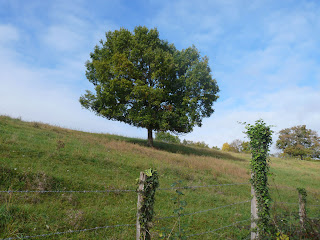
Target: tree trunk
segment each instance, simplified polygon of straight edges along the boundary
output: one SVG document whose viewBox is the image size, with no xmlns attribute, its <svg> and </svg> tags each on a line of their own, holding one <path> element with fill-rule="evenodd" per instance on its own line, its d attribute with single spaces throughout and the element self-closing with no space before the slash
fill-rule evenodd
<svg viewBox="0 0 320 240">
<path fill-rule="evenodd" d="M 148 128 L 148 145 L 149 147 L 153 147 L 153 142 L 152 129 L 150 128 Z"/>
</svg>

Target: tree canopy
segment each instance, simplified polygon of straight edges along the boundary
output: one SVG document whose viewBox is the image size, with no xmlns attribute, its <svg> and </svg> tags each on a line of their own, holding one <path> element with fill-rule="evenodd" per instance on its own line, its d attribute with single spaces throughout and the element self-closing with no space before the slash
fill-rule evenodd
<svg viewBox="0 0 320 240">
<path fill-rule="evenodd" d="M 300 125 L 289 128 L 284 129 L 279 132 L 279 138 L 276 143 L 277 148 L 283 150 L 283 153 L 295 157 L 300 157 L 301 161 L 305 157 L 316 158 L 320 158 L 320 139 L 317 134 L 317 132 L 306 128 L 306 125 Z"/>
<path fill-rule="evenodd" d="M 240 153 L 250 153 L 250 144 L 249 142 L 238 139 L 234 139 L 230 144 L 226 142 L 226 143 L 223 144 L 222 149 L 224 151 Z"/>
<path fill-rule="evenodd" d="M 202 118 L 209 117 L 214 111 L 213 104 L 218 98 L 219 89 L 216 80 L 212 76 L 207 57 L 201 57 L 195 46 L 179 51 L 173 45 L 159 38 L 159 33 L 156 28 L 150 29 L 138 25 L 133 32 L 123 28 L 106 33 L 106 40 L 101 40 L 90 55 L 90 60 L 86 62 L 86 77 L 94 86 L 94 93 L 87 90 L 85 94 L 80 97 L 80 103 L 84 107 L 107 119 L 120 121 L 138 127 L 146 128 L 148 132 L 148 144 L 153 145 L 152 130 L 185 133 L 191 132 L 194 126 L 202 126 Z"/>
</svg>

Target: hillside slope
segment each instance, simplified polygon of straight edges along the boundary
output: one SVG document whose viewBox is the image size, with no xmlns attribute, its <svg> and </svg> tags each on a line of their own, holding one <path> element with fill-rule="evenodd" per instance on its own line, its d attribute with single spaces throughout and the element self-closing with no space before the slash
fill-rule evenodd
<svg viewBox="0 0 320 240">
<path fill-rule="evenodd" d="M 179 145 L 155 142 L 155 149 L 148 148 L 144 140 L 105 134 L 96 134 L 70 130 L 35 122 L 30 123 L 0 115 L 0 190 L 64 191 L 69 190 L 80 191 L 87 190 L 91 191 L 112 189 L 127 190 L 136 190 L 136 181 L 140 172 L 151 167 L 158 170 L 160 177 L 160 188 L 170 188 L 171 184 L 181 180 L 180 186 L 200 186 L 236 183 L 249 183 L 249 163 L 250 155 L 240 154 L 231 154 L 215 150 L 195 148 Z M 136 205 L 136 193 L 132 191 L 95 193 L 64 192 L 52 193 L 0 193 L 0 238 L 17 237 L 87 229 L 104 226 L 110 226 L 135 223 Z M 271 162 L 271 171 L 270 182 L 273 200 L 285 202 L 296 202 L 297 198 L 296 187 L 305 187 L 309 194 L 310 203 L 319 205 L 320 193 L 320 163 L 295 160 L 273 158 Z M 187 203 L 183 210 L 187 214 L 250 200 L 250 185 L 244 184 L 183 190 L 183 198 Z M 187 235 L 201 233 L 250 218 L 250 203 L 244 203 L 229 207 L 224 207 L 216 211 L 206 211 L 184 217 L 181 223 Z M 129 225 L 55 235 L 53 239 L 134 239 L 136 227 Z M 190 239 L 213 239 L 226 238 L 237 239 L 246 238 L 249 233 L 248 222 L 213 233 L 194 236 Z M 177 207 L 172 199 L 176 194 L 171 190 L 158 190 L 156 197 L 156 217 L 171 216 Z M 177 218 L 168 218 L 155 221 L 153 231 L 156 240 L 163 232 L 170 232 L 175 224 Z M 310 212 L 316 217 L 319 210 Z M 291 206 L 278 206 L 282 209 L 287 209 Z"/>
</svg>

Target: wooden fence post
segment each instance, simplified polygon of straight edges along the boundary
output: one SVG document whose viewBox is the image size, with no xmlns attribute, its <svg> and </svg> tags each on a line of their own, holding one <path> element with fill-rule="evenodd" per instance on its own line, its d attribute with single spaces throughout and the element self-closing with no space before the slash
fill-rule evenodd
<svg viewBox="0 0 320 240">
<path fill-rule="evenodd" d="M 138 191 L 137 211 L 136 231 L 136 240 L 140 240 L 141 236 L 141 227 L 140 220 L 141 214 L 141 210 L 143 202 L 143 197 L 144 187 L 146 179 L 146 175 L 144 172 L 140 172 L 139 182 Z M 145 236 L 145 232 L 144 234 L 143 233 L 142 236 Z"/>
<path fill-rule="evenodd" d="M 258 232 L 257 225 L 258 215 L 257 200 L 255 190 L 253 184 L 251 186 L 251 196 L 252 194 L 251 205 L 251 240 L 259 239 L 258 238 Z"/>
<path fill-rule="evenodd" d="M 307 196 L 305 189 L 298 189 L 299 195 L 299 212 L 300 224 L 302 229 L 305 229 L 305 220 L 307 216 L 306 213 L 306 194 Z"/>
</svg>

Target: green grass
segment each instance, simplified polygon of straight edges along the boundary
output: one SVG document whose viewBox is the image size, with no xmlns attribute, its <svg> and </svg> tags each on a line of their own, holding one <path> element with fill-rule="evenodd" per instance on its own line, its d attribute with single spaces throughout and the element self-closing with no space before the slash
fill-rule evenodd
<svg viewBox="0 0 320 240">
<path fill-rule="evenodd" d="M 95 134 L 70 130 L 39 123 L 23 121 L 0 115 L 0 190 L 94 190 L 117 189 L 135 189 L 139 172 L 151 167 L 159 171 L 160 188 L 169 188 L 173 182 L 181 180 L 185 186 L 248 182 L 250 155 L 228 153 L 216 150 L 196 148 L 175 144 L 155 142 L 155 149 L 148 148 L 145 140 L 105 134 Z M 4 238 L 43 234 L 62 231 L 87 229 L 101 226 L 121 224 L 134 224 L 136 216 L 136 203 L 137 197 L 135 192 L 113 193 L 0 193 L 0 238 Z M 298 202 L 296 187 L 306 187 L 308 194 L 308 203 L 312 205 L 320 205 L 320 162 L 309 162 L 292 159 L 284 159 L 272 158 L 270 180 L 272 200 L 284 202 Z M 243 201 L 250 199 L 250 185 L 237 185 L 183 190 L 183 197 L 187 204 L 183 212 L 190 213 Z M 201 233 L 222 227 L 232 223 L 250 218 L 250 202 L 216 210 L 183 217 L 182 222 L 187 235 Z M 53 239 L 135 239 L 135 226 L 122 227 L 56 235 Z M 249 235 L 249 224 L 242 224 L 215 232 L 192 237 L 191 239 L 243 239 Z M 175 192 L 171 190 L 156 191 L 155 218 L 173 215 L 175 207 L 173 199 Z M 156 240 L 164 228 L 171 232 L 177 218 L 155 220 L 152 231 Z M 273 213 L 286 210 L 297 211 L 297 205 L 281 205 L 274 205 Z M 311 207 L 309 213 L 311 217 L 319 217 L 319 208 Z"/>
</svg>

